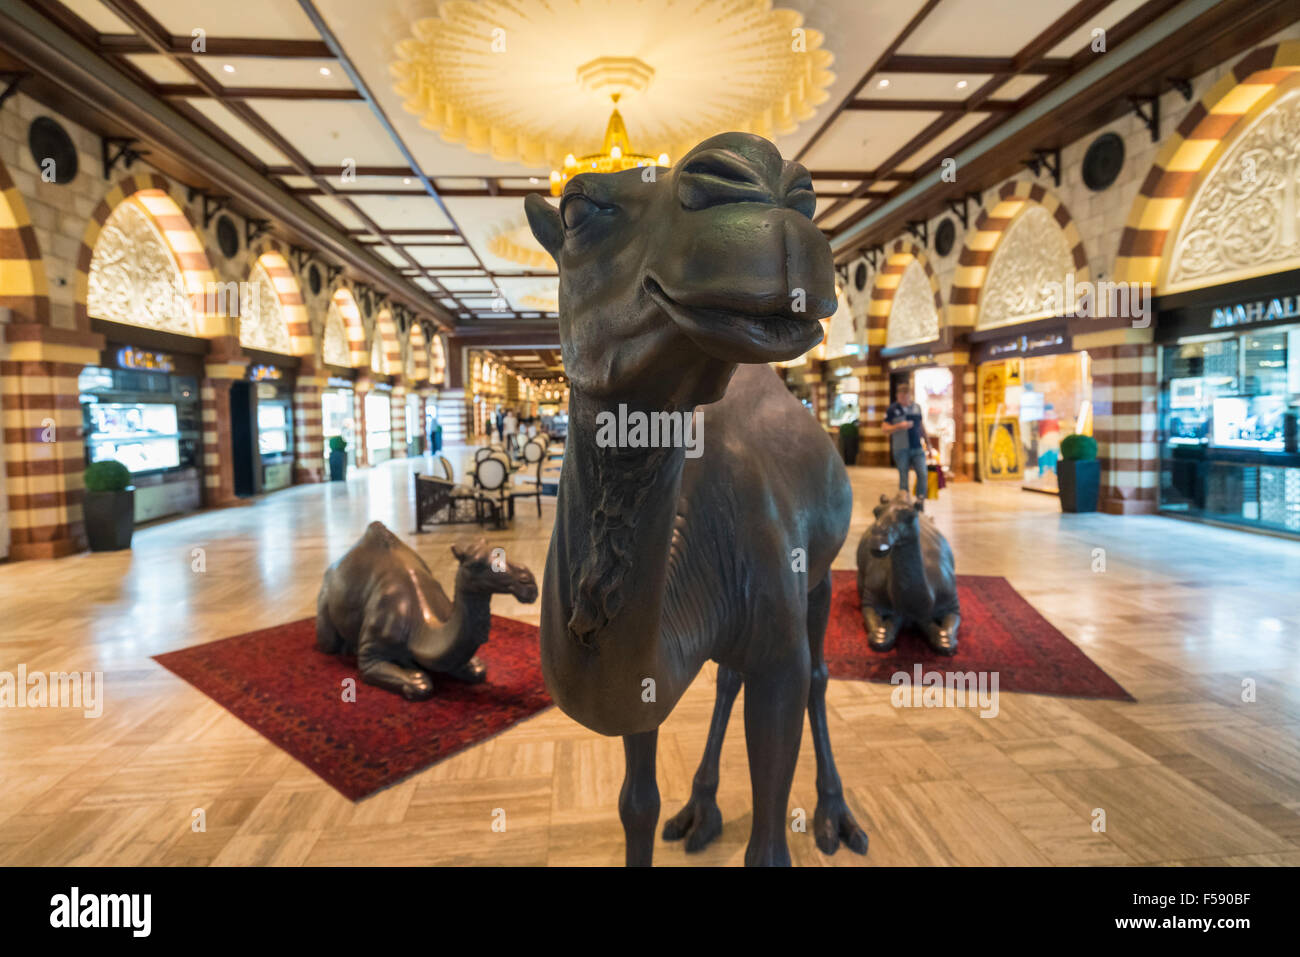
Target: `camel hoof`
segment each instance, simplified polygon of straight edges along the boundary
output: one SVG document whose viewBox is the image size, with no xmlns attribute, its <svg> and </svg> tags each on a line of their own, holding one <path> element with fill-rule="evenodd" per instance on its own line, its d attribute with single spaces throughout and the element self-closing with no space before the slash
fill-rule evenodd
<svg viewBox="0 0 1300 957">
<path fill-rule="evenodd" d="M 487 668 L 480 658 L 475 656 L 462 666 L 448 673 L 449 676 L 465 683 L 474 684 L 483 683 L 487 676 Z"/>
<path fill-rule="evenodd" d="M 693 795 L 687 804 L 674 816 L 665 823 L 662 837 L 667 841 L 685 840 L 684 848 L 687 853 L 694 853 L 700 851 L 722 833 L 722 820 L 720 810 L 714 798 Z"/>
<path fill-rule="evenodd" d="M 413 672 L 407 682 L 402 687 L 402 694 L 409 701 L 419 701 L 426 700 L 432 696 L 433 688 L 431 678 L 422 672 Z"/>
<path fill-rule="evenodd" d="M 869 841 L 866 833 L 857 823 L 842 796 L 820 799 L 814 815 L 814 835 L 817 846 L 822 853 L 832 856 L 838 849 L 841 841 L 853 852 L 863 856 L 867 853 Z"/>
<path fill-rule="evenodd" d="M 871 634 L 868 639 L 868 643 L 871 649 L 878 652 L 886 652 L 890 650 L 894 647 L 896 640 L 896 636 L 889 635 L 887 631 L 881 629 Z"/>
<path fill-rule="evenodd" d="M 941 632 L 933 638 L 930 642 L 932 648 L 936 653 L 947 656 L 951 656 L 955 654 L 957 650 L 957 638 L 947 633 Z"/>
</svg>

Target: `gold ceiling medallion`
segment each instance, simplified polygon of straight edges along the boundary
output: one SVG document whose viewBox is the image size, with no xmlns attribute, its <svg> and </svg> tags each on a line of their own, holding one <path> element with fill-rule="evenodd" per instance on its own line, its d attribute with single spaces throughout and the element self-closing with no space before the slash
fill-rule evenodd
<svg viewBox="0 0 1300 957">
<path fill-rule="evenodd" d="M 610 143 L 626 156 L 627 127 L 634 130 L 644 157 L 683 156 L 700 140 L 731 129 L 773 138 L 791 133 L 827 99 L 833 59 L 818 31 L 805 27 L 801 13 L 773 8 L 771 0 L 620 0 L 616 3 L 592 3 L 581 0 L 448 0 L 434 16 L 413 20 L 406 38 L 396 44 L 391 70 L 405 109 L 448 142 L 539 170 L 563 170 L 565 158 L 614 152 L 601 148 L 603 113 L 594 112 L 591 98 L 604 103 L 613 95 L 618 106 L 604 133 L 620 133 L 624 142 Z"/>
<path fill-rule="evenodd" d="M 496 229 L 489 238 L 487 248 L 491 254 L 509 262 L 530 269 L 545 270 L 550 271 L 556 268 L 555 261 L 541 246 L 536 240 L 527 222 L 522 216 Z"/>
</svg>

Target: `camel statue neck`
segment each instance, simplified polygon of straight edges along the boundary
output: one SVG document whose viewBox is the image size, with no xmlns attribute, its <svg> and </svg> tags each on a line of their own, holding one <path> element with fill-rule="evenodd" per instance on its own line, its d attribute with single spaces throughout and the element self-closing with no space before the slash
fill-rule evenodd
<svg viewBox="0 0 1300 957">
<path fill-rule="evenodd" d="M 633 443 L 609 444 L 611 416 L 669 412 L 688 418 L 693 409 L 650 409 L 625 403 L 597 400 L 575 390 L 570 395 L 570 416 L 553 549 L 560 563 L 558 583 L 570 638 L 581 645 L 615 654 L 632 653 L 631 644 L 657 645 L 671 539 L 685 453 L 684 447 L 633 447 Z"/>
<path fill-rule="evenodd" d="M 891 557 L 893 569 L 893 600 L 896 607 L 906 611 L 913 606 L 928 608 L 933 604 L 934 597 L 931 583 L 927 579 L 922 551 L 921 536 L 895 546 Z"/>
<path fill-rule="evenodd" d="M 430 615 L 426 615 L 426 624 L 418 635 L 414 636 L 409 646 L 413 659 L 427 670 L 438 671 L 452 670 L 470 659 L 479 647 L 489 639 L 491 594 L 466 591 L 458 573 L 450 615 L 445 622 L 439 622 Z"/>
</svg>

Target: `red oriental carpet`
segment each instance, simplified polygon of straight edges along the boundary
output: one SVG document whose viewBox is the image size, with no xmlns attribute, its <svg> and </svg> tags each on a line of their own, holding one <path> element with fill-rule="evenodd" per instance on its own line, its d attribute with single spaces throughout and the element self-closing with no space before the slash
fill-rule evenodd
<svg viewBox="0 0 1300 957">
<path fill-rule="evenodd" d="M 899 670 L 911 674 L 918 663 L 924 671 L 998 672 L 999 690 L 1127 701 L 1136 700 L 1040 614 L 1002 577 L 958 575 L 958 589 L 962 615 L 957 652 L 952 658 L 934 653 L 919 632 L 903 630 L 891 652 L 877 653 L 868 648 L 854 570 L 834 570 L 831 614 L 824 648 L 831 677 L 886 682 Z"/>
<path fill-rule="evenodd" d="M 155 660 L 219 703 L 274 744 L 291 754 L 348 798 L 356 801 L 508 728 L 551 704 L 541 676 L 537 626 L 493 615 L 490 640 L 478 652 L 488 668 L 487 682 L 475 686 L 434 675 L 435 695 L 427 701 L 414 702 L 361 681 L 354 659 L 320 652 L 315 648 L 315 617 L 156 656 Z M 355 702 L 344 701 L 344 680 L 355 679 Z"/>
</svg>

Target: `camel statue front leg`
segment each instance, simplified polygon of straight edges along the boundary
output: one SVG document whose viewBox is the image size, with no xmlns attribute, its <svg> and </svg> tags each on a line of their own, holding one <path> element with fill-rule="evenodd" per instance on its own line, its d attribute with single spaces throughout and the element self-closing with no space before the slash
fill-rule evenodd
<svg viewBox="0 0 1300 957">
<path fill-rule="evenodd" d="M 689 853 L 699 851 L 722 833 L 722 821 L 716 798 L 719 779 L 719 765 L 722 746 L 733 705 L 744 681 L 739 673 L 721 663 L 718 667 L 715 704 L 704 754 L 693 781 L 691 797 L 682 810 L 665 824 L 663 838 L 669 841 L 685 838 L 684 849 Z"/>
<path fill-rule="evenodd" d="M 805 654 L 795 659 L 779 663 L 761 676 L 747 675 L 744 715 L 753 802 L 753 821 L 745 858 L 745 866 L 787 866 L 791 864 L 786 835 L 789 795 L 801 741 L 804 709 L 808 701 L 810 666 Z"/>
<path fill-rule="evenodd" d="M 933 650 L 943 655 L 954 655 L 957 649 L 957 635 L 961 616 L 957 613 L 950 613 L 939 620 L 926 623 L 925 631 L 928 641 Z"/>
<path fill-rule="evenodd" d="M 873 650 L 882 652 L 891 650 L 895 644 L 899 625 L 898 615 L 882 614 L 874 607 L 868 604 L 863 606 L 863 616 L 868 636 L 868 644 Z"/>
<path fill-rule="evenodd" d="M 827 722 L 825 698 L 829 675 L 823 652 L 824 639 L 829 617 L 832 589 L 829 571 L 825 579 L 809 593 L 807 622 L 811 669 L 808 702 L 808 712 L 817 765 L 816 785 L 818 801 L 814 817 L 814 838 L 819 849 L 826 854 L 834 854 L 842 841 L 855 853 L 866 854 L 868 847 L 868 837 L 855 820 L 844 799 L 841 781 L 834 761 Z"/>
<path fill-rule="evenodd" d="M 619 799 L 619 811 L 625 832 L 626 866 L 652 866 L 654 837 L 660 809 L 660 799 L 656 778 L 657 729 L 647 732 L 623 736 L 625 755 L 625 777 Z"/>
</svg>

